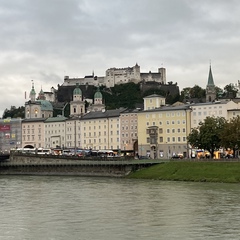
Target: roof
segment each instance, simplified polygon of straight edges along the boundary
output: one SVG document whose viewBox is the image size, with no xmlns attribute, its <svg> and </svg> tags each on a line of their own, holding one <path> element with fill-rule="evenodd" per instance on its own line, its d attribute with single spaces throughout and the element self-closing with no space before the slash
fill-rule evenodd
<svg viewBox="0 0 240 240">
<path fill-rule="evenodd" d="M 102 94 L 99 89 L 99 87 L 97 91 L 94 95 L 94 99 L 99 98 L 103 99 L 102 98 Z"/>
<path fill-rule="evenodd" d="M 208 83 L 207 86 L 214 86 L 213 76 L 212 75 L 211 66 L 210 66 L 208 79 Z"/>
<path fill-rule="evenodd" d="M 125 108 L 121 108 L 113 110 L 100 111 L 90 112 L 85 115 L 81 118 L 83 120 L 88 119 L 105 118 L 117 117 L 121 115 L 119 114 L 127 109 Z"/>
<path fill-rule="evenodd" d="M 44 111 L 53 111 L 53 107 L 51 103 L 49 101 L 45 100 L 38 100 L 35 102 L 39 102 L 41 105 L 41 110 Z"/>
<path fill-rule="evenodd" d="M 46 124 L 48 122 L 62 122 L 66 120 L 67 118 L 63 116 L 60 115 L 56 117 L 50 117 L 45 120 Z"/>
<path fill-rule="evenodd" d="M 76 83 L 76 87 L 73 92 L 73 95 L 82 95 L 82 92 L 80 88 L 79 87 L 79 83 Z"/>
<path fill-rule="evenodd" d="M 208 105 L 219 104 L 217 105 L 222 104 L 226 104 L 232 100 L 224 99 L 226 100 L 222 100 L 210 102 L 200 103 L 194 103 L 189 105 L 194 106 L 199 106 Z"/>
<path fill-rule="evenodd" d="M 191 110 L 191 106 L 188 104 L 183 104 L 185 105 L 181 105 L 173 106 L 175 105 L 166 106 L 166 105 L 161 107 L 147 110 L 139 111 L 140 113 L 151 112 L 167 111 L 185 110 Z"/>
<path fill-rule="evenodd" d="M 145 97 L 143 98 L 166 98 L 162 96 L 157 94 L 153 94 Z"/>
<path fill-rule="evenodd" d="M 45 120 L 45 118 L 32 118 L 28 119 L 24 119 L 23 118 L 22 123 L 27 122 L 44 122 Z"/>
</svg>

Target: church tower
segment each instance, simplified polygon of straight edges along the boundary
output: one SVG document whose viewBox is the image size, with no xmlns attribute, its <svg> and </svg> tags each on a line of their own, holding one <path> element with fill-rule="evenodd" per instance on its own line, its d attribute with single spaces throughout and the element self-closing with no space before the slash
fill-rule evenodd
<svg viewBox="0 0 240 240">
<path fill-rule="evenodd" d="M 70 115 L 73 116 L 81 116 L 85 114 L 85 104 L 83 100 L 82 99 L 82 92 L 79 86 L 79 83 L 76 83 L 76 86 L 73 92 L 73 99 L 70 103 Z"/>
<path fill-rule="evenodd" d="M 214 83 L 212 74 L 211 65 L 210 66 L 208 80 L 208 82 L 206 88 L 206 102 L 211 102 L 215 100 L 216 98 L 216 92 Z"/>
<path fill-rule="evenodd" d="M 103 104 L 103 97 L 101 92 L 100 91 L 99 87 L 98 86 L 97 90 L 94 95 L 94 103 L 88 107 L 88 112 L 92 112 L 101 111 L 105 110 L 105 104 Z"/>
<path fill-rule="evenodd" d="M 34 102 L 36 99 L 36 92 L 35 92 L 33 80 L 32 81 L 32 89 L 31 89 L 29 97 L 32 102 Z"/>
<path fill-rule="evenodd" d="M 41 87 L 41 89 L 38 96 L 38 100 L 46 100 L 46 98 L 42 89 Z"/>
</svg>

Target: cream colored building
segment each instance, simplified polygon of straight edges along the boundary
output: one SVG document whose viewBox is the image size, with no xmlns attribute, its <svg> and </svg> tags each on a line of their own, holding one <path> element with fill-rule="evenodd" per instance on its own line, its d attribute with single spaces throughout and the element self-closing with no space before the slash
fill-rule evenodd
<svg viewBox="0 0 240 240">
<path fill-rule="evenodd" d="M 120 147 L 120 113 L 126 109 L 120 108 L 121 109 L 102 111 L 90 112 L 81 118 L 81 127 L 82 131 L 81 138 L 82 148 L 87 149 L 100 150 L 109 149 L 117 151 Z"/>
<path fill-rule="evenodd" d="M 191 123 L 191 128 L 195 128 L 198 127 L 200 122 L 203 122 L 206 117 L 223 117 L 227 120 L 231 119 L 235 114 L 236 116 L 239 108 L 240 110 L 240 105 L 236 103 L 231 100 L 222 100 L 218 101 L 214 101 L 212 102 L 200 103 L 192 104 L 191 106 L 192 110 Z M 232 111 L 230 110 L 235 110 L 236 111 Z"/>
<path fill-rule="evenodd" d="M 185 157 L 188 157 L 188 148 L 187 137 L 190 132 L 191 128 L 190 124 L 191 122 L 191 109 L 188 105 L 166 106 L 161 106 L 160 108 L 158 103 L 162 101 L 162 97 L 157 95 L 152 95 L 152 97 L 147 97 L 148 101 L 144 101 L 144 109 L 148 109 L 138 113 L 138 151 L 140 156 L 148 156 L 152 158 L 169 158 L 174 155 L 181 154 Z M 158 105 L 154 109 L 153 101 Z"/>
<path fill-rule="evenodd" d="M 22 122 L 22 147 L 29 147 L 40 148 L 40 147 L 44 148 L 45 144 L 44 124 L 44 120 L 46 119 L 24 119 Z"/>
<path fill-rule="evenodd" d="M 22 122 L 22 147 L 26 147 L 43 148 L 45 147 L 45 136 L 44 123 L 46 119 L 53 116 L 53 109 L 52 105 L 49 101 L 45 100 L 44 92 L 41 90 L 37 99 L 36 98 L 36 93 L 34 88 L 34 84 L 32 82 L 32 88 L 29 95 L 30 99 L 29 101 L 25 103 L 25 118 Z"/>
<path fill-rule="evenodd" d="M 120 113 L 120 145 L 121 151 L 130 154 L 130 153 L 134 154 L 138 151 L 137 144 L 138 134 L 137 136 L 138 131 L 137 129 L 138 125 L 137 122 L 138 118 L 137 115 L 139 111 L 137 110 L 126 110 Z"/>
<path fill-rule="evenodd" d="M 45 148 L 52 148 L 63 147 L 65 146 L 66 128 L 66 122 L 67 118 L 62 116 L 59 116 L 55 117 L 49 118 L 44 121 L 45 140 Z"/>
<path fill-rule="evenodd" d="M 79 118 L 71 118 L 67 120 L 66 119 L 66 124 L 65 139 L 65 143 L 64 147 L 69 148 L 82 148 L 81 137 L 82 132 L 81 131 L 81 119 Z"/>
<path fill-rule="evenodd" d="M 165 106 L 166 102 L 165 104 L 165 97 L 155 94 L 152 95 L 148 96 L 147 96 L 143 98 L 144 100 L 144 110 L 149 110 L 161 107 L 161 106 Z"/>
</svg>

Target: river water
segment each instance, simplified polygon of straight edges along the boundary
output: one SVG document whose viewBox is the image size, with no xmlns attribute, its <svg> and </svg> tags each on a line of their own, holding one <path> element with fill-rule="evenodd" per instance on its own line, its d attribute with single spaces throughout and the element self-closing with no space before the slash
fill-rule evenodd
<svg viewBox="0 0 240 240">
<path fill-rule="evenodd" d="M 238 184 L 209 183 L 177 182 L 110 178 L 55 176 L 0 176 L 0 240 L 49 240 L 75 240 L 79 239 L 84 240 L 136 240 L 181 239 L 185 240 L 192 239 L 196 240 L 201 239 L 240 239 L 240 188 Z"/>
</svg>

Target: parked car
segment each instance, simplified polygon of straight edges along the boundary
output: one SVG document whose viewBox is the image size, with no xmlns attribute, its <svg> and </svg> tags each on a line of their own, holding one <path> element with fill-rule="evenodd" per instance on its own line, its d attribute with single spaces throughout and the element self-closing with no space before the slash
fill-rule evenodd
<svg viewBox="0 0 240 240">
<path fill-rule="evenodd" d="M 174 155 L 173 154 L 172 159 L 183 159 L 183 155 L 181 154 L 177 154 L 179 155 Z"/>
</svg>

